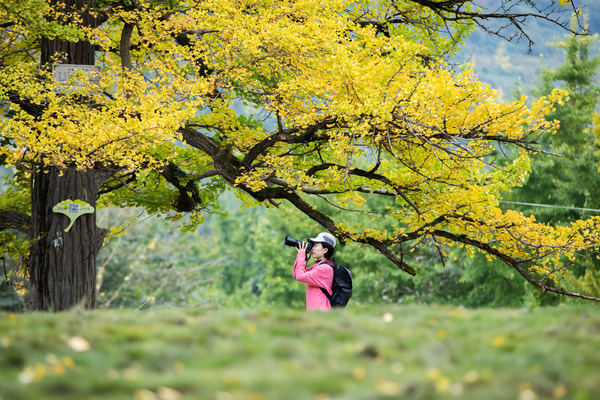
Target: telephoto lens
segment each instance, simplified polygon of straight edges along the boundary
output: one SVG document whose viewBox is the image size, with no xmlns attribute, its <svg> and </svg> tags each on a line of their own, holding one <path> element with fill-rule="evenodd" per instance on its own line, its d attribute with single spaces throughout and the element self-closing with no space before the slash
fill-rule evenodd
<svg viewBox="0 0 600 400">
<path fill-rule="evenodd" d="M 303 242 L 288 236 L 285 237 L 284 245 L 298 248 L 299 244 L 303 243 Z M 313 245 L 314 244 L 310 242 L 306 242 L 307 246 L 306 251 L 309 252 L 312 250 Z"/>
</svg>

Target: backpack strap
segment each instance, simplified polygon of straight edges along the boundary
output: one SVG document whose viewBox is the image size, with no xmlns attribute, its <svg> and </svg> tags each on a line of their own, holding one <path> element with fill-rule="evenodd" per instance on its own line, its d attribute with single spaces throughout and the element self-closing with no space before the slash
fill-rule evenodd
<svg viewBox="0 0 600 400">
<path fill-rule="evenodd" d="M 323 293 L 328 299 L 330 303 L 331 306 L 332 299 L 332 295 L 331 295 L 326 291 L 327 290 L 321 287 L 319 287 L 320 289 Z"/>
</svg>

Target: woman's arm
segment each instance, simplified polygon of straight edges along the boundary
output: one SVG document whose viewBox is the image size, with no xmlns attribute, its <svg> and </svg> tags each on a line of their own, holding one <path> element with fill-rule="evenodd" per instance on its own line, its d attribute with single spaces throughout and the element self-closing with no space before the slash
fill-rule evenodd
<svg viewBox="0 0 600 400">
<path fill-rule="evenodd" d="M 293 275 L 297 280 L 297 271 L 305 271 L 306 259 L 306 255 L 305 251 L 298 251 L 296 259 L 294 264 L 293 271 Z"/>
</svg>

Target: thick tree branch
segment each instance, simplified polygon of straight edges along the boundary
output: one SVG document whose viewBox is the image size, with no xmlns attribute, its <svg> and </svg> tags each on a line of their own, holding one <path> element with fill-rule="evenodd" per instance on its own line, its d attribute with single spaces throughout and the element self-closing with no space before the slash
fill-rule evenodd
<svg viewBox="0 0 600 400">
<path fill-rule="evenodd" d="M 173 163 L 170 163 L 165 166 L 161 172 L 161 175 L 179 191 L 179 195 L 175 200 L 173 204 L 175 208 L 178 212 L 189 212 L 194 210 L 201 202 L 201 200 L 198 188 L 193 179 L 186 174 L 183 170 Z"/>
<path fill-rule="evenodd" d="M 261 154 L 278 142 L 293 143 L 309 143 L 316 134 L 318 132 L 325 129 L 329 125 L 334 124 L 337 120 L 334 118 L 327 117 L 322 120 L 305 128 L 303 134 L 299 135 L 292 135 L 292 134 L 300 131 L 300 129 L 289 130 L 285 131 L 279 131 L 253 146 L 248 152 L 243 161 L 245 165 L 249 165 Z M 325 140 L 329 138 L 326 136 L 317 137 L 317 140 Z"/>
<path fill-rule="evenodd" d="M 600 298 L 590 296 L 586 296 L 578 293 L 570 292 L 561 288 L 555 288 L 535 279 L 521 266 L 524 262 L 514 258 L 509 255 L 498 250 L 489 244 L 469 238 L 464 235 L 459 235 L 440 230 L 434 230 L 432 234 L 440 237 L 444 237 L 451 240 L 473 246 L 481 249 L 492 255 L 513 268 L 529 282 L 543 291 L 546 291 L 566 296 L 580 298 L 588 300 L 600 301 Z"/>
<path fill-rule="evenodd" d="M 17 211 L 8 210 L 6 211 L 0 212 L 0 231 L 8 230 L 9 229 L 13 229 L 25 234 L 31 239 L 31 232 L 32 220 L 31 216 Z"/>
<path fill-rule="evenodd" d="M 39 104 L 33 103 L 28 100 L 23 98 L 20 94 L 13 90 L 9 89 L 7 92 L 8 98 L 10 102 L 20 107 L 24 111 L 34 117 L 41 117 L 46 109 L 46 106 Z"/>
<path fill-rule="evenodd" d="M 132 33 L 133 33 L 134 25 L 128 22 L 125 22 L 123 28 L 121 35 L 120 44 L 120 51 L 121 61 L 123 69 L 128 70 L 128 71 L 132 70 L 132 66 L 130 52 L 130 44 Z"/>
</svg>

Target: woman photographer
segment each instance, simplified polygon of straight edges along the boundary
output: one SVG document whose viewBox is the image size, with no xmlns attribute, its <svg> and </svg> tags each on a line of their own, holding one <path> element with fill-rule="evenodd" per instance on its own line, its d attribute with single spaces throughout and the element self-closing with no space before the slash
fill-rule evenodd
<svg viewBox="0 0 600 400">
<path fill-rule="evenodd" d="M 322 261 L 330 260 L 333 254 L 336 243 L 334 236 L 328 233 L 319 233 L 316 237 L 308 240 L 313 244 L 311 251 L 311 256 L 316 259 L 316 263 L 306 269 L 306 251 L 308 243 L 302 242 L 296 247 L 298 251 L 293 270 L 293 275 L 296 280 L 307 284 L 306 291 L 306 307 L 307 311 L 317 310 L 322 311 L 326 311 L 331 309 L 330 302 L 320 288 L 324 288 L 331 296 L 332 292 L 332 286 L 334 273 L 331 265 Z"/>
</svg>

